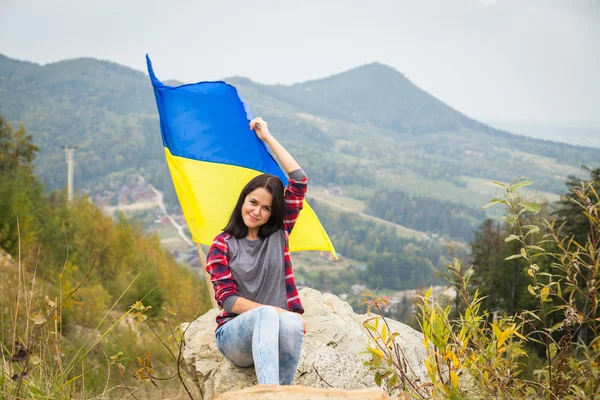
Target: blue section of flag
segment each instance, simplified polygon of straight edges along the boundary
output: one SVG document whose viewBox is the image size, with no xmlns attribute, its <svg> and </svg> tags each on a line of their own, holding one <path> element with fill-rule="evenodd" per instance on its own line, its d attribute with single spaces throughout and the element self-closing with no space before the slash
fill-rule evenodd
<svg viewBox="0 0 600 400">
<path fill-rule="evenodd" d="M 163 84 L 155 75 L 150 58 L 146 55 L 148 72 L 153 86 L 160 117 L 160 123 L 163 145 L 168 148 L 172 155 L 202 161 L 233 165 L 247 168 L 278 176 L 286 186 L 287 178 L 266 148 L 264 144 L 249 127 L 249 123 L 253 116 L 248 105 L 240 97 L 235 87 L 224 82 L 202 82 L 174 87 Z"/>
</svg>

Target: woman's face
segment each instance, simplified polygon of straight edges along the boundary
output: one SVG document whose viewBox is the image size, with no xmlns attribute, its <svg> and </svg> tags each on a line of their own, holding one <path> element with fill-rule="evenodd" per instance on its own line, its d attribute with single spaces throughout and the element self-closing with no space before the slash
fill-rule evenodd
<svg viewBox="0 0 600 400">
<path fill-rule="evenodd" d="M 244 223 L 250 229 L 257 229 L 268 221 L 271 215 L 271 211 L 273 195 L 263 188 L 257 188 L 246 196 L 241 210 Z"/>
</svg>

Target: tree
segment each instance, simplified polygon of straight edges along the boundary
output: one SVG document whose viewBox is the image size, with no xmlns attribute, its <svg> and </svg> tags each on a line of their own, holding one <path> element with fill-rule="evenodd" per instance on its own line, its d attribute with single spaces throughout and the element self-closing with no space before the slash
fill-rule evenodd
<svg viewBox="0 0 600 400">
<path fill-rule="evenodd" d="M 475 233 L 475 238 L 471 245 L 471 263 L 473 267 L 473 275 L 471 279 L 471 285 L 479 290 L 483 297 L 482 304 L 485 308 L 491 311 L 502 310 L 509 315 L 513 315 L 529 307 L 531 302 L 526 289 L 531 280 L 526 273 L 528 265 L 523 259 L 505 259 L 519 251 L 519 241 L 505 241 L 505 238 L 515 234 L 514 227 L 507 223 L 489 219 L 484 221 Z M 536 260 L 542 272 L 550 272 L 550 259 L 544 258 Z M 539 218 L 550 219 L 548 205 L 544 203 L 540 206 Z M 531 216 L 523 215 L 522 219 L 525 225 L 534 223 Z"/>
<path fill-rule="evenodd" d="M 15 131 L 7 119 L 0 114 L 0 247 L 12 254 L 16 254 L 19 244 L 19 237 L 23 244 L 30 242 L 35 238 L 36 230 L 35 218 L 36 212 L 42 205 L 43 191 L 41 185 L 34 175 L 32 163 L 39 148 L 33 144 L 31 135 L 27 134 L 22 125 Z"/>
<path fill-rule="evenodd" d="M 0 115 L 0 172 L 12 171 L 22 167 L 30 172 L 34 172 L 32 163 L 40 147 L 35 146 L 31 135 L 26 133 L 25 129 L 21 124 L 15 132 L 10 122 L 4 116 Z"/>
<path fill-rule="evenodd" d="M 581 206 L 577 204 L 579 201 L 573 191 L 577 188 L 581 186 L 583 181 L 590 182 L 597 193 L 600 193 L 600 168 L 591 169 L 585 165 L 581 168 L 589 174 L 588 179 L 581 179 L 571 174 L 566 184 L 568 189 L 567 193 L 561 196 L 561 198 L 557 203 L 557 208 L 554 213 L 560 225 L 564 223 L 563 232 L 569 236 L 574 236 L 575 240 L 580 244 L 586 242 L 590 233 L 590 229 L 589 222 L 585 215 L 581 212 Z"/>
</svg>

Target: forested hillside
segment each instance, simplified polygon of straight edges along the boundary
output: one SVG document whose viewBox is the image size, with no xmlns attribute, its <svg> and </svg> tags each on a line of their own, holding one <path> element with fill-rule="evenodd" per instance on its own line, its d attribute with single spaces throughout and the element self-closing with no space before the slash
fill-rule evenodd
<svg viewBox="0 0 600 400">
<path fill-rule="evenodd" d="M 432 232 L 445 237 L 457 238 L 467 242 L 472 239 L 473 231 L 481 220 L 485 218 L 485 213 L 481 210 L 471 208 L 461 204 L 418 196 L 410 196 L 407 192 L 382 190 L 378 195 L 371 198 L 368 205 L 368 212 L 373 215 L 392 222 L 411 228 Z"/>
<path fill-rule="evenodd" d="M 531 139 L 502 132 L 470 119 L 417 87 L 399 72 L 380 64 L 370 64 L 326 78 L 289 86 L 259 84 L 244 78 L 225 79 L 236 86 L 255 114 L 269 120 L 273 131 L 298 159 L 309 174 L 312 185 L 340 185 L 344 195 L 367 202 L 369 213 L 420 230 L 459 240 L 470 240 L 469 230 L 485 217 L 478 209 L 489 199 L 489 190 L 479 182 L 490 180 L 512 181 L 516 176 L 525 175 L 534 180 L 542 195 L 554 197 L 561 192 L 568 175 L 577 173 L 581 164 L 596 165 L 600 160 L 597 150 Z M 164 159 L 155 104 L 149 80 L 145 74 L 110 62 L 91 59 L 75 59 L 42 66 L 0 56 L 0 111 L 11 120 L 25 123 L 41 150 L 36 163 L 42 181 L 47 189 L 62 188 L 66 181 L 64 157 L 61 145 L 77 145 L 75 177 L 76 187 L 95 193 L 106 189 L 111 176 L 137 171 L 165 194 L 166 201 L 173 205 L 177 203 Z M 444 229 L 417 216 L 428 213 L 431 206 L 444 215 Z M 386 200 L 379 195 L 384 190 L 390 193 L 405 193 Z M 160 78 L 160 60 L 156 60 L 157 72 Z"/>
<path fill-rule="evenodd" d="M 33 164 L 38 148 L 23 126 L 15 128 L 0 114 L 0 258 L 3 263 L 0 273 L 0 299 L 3 305 L 0 349 L 9 361 L 12 342 L 10 338 L 31 349 L 38 340 L 46 344 L 60 328 L 61 356 L 66 360 L 75 358 L 81 348 L 98 346 L 86 357 L 92 371 L 86 372 L 86 385 L 101 386 L 107 381 L 106 367 L 96 370 L 107 358 L 121 352 L 127 355 L 119 362 L 130 371 L 134 370 L 136 357 L 151 352 L 157 368 L 165 368 L 173 372 L 169 355 L 150 331 L 130 326 L 133 321 L 119 323 L 120 316 L 131 311 L 131 306 L 141 300 L 146 307 L 145 314 L 158 333 L 166 337 L 173 333 L 165 323 L 167 316 L 175 328 L 180 322 L 189 321 L 211 308 L 204 279 L 185 266 L 177 263 L 169 253 L 161 248 L 158 236 L 144 234 L 138 224 L 123 217 L 114 222 L 84 196 L 78 197 L 69 207 L 65 191 L 56 191 L 46 194 L 36 176 Z M 6 253 L 13 257 L 14 263 L 6 263 Z M 54 332 L 47 332 L 50 324 Z M 56 309 L 60 311 L 50 318 Z M 101 338 L 99 332 L 106 332 Z"/>
<path fill-rule="evenodd" d="M 134 221 L 121 218 L 115 222 L 85 197 L 80 197 L 69 207 L 67 203 L 65 191 L 55 191 L 45 194 L 32 165 L 38 149 L 23 126 L 13 129 L 10 123 L 0 114 L 0 248 L 15 257 L 20 254 L 26 263 L 37 263 L 37 275 L 54 283 L 58 272 L 63 268 L 69 285 L 73 286 L 84 277 L 89 268 L 93 266 L 88 284 L 92 289 L 84 288 L 75 296 L 82 301 L 90 294 L 92 303 L 100 303 L 104 306 L 116 300 L 135 276 L 139 273 L 138 283 L 126 294 L 125 303 L 130 303 L 145 296 L 154 304 L 154 313 L 161 314 L 161 306 L 182 308 L 182 313 L 190 317 L 199 309 L 209 306 L 204 281 L 182 265 L 178 265 L 166 251 L 161 249 L 158 237 L 145 235 Z M 80 306 L 83 313 L 83 302 Z"/>
<path fill-rule="evenodd" d="M 357 260 L 364 262 L 367 268 L 356 272 L 354 276 L 346 276 L 344 283 L 348 286 L 359 282 L 371 288 L 396 290 L 411 289 L 441 282 L 439 274 L 444 261 L 450 257 L 447 251 L 437 242 L 425 241 L 400 236 L 393 227 L 381 225 L 374 222 L 365 220 L 354 214 L 341 212 L 329 208 L 318 202 L 312 202 L 312 206 L 320 217 L 322 223 L 326 230 L 331 233 L 331 239 L 340 253 Z"/>
</svg>

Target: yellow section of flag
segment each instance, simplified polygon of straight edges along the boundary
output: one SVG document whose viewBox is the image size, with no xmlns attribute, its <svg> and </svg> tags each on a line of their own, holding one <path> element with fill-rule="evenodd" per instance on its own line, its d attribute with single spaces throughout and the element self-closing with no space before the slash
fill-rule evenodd
<svg viewBox="0 0 600 400">
<path fill-rule="evenodd" d="M 241 191 L 250 180 L 262 172 L 238 166 L 212 162 L 200 161 L 172 155 L 166 146 L 165 153 L 175 189 L 186 220 L 194 241 L 201 244 L 210 245 L 216 235 L 222 232 L 228 221 Z M 289 239 L 290 251 L 321 250 L 331 252 L 335 257 L 335 249 L 312 208 L 305 200 L 303 209 Z"/>
</svg>

